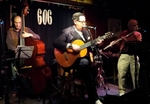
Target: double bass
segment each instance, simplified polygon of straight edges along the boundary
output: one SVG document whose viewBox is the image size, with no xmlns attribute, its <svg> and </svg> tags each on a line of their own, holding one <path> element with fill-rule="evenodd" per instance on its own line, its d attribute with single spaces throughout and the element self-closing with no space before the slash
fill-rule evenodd
<svg viewBox="0 0 150 104">
<path fill-rule="evenodd" d="M 45 46 L 44 42 L 43 42 L 39 39 L 31 38 L 33 37 L 22 38 L 22 36 L 20 36 L 20 45 L 30 46 L 34 46 L 34 48 L 31 58 L 25 59 L 24 61 L 24 65 L 27 66 L 31 66 L 27 72 L 24 76 L 28 76 L 30 78 L 31 88 L 32 88 L 34 93 L 37 94 L 41 93 L 42 92 L 43 92 L 47 85 L 48 80 L 51 80 L 52 76 L 52 72 L 50 68 L 46 64 L 44 60 L 44 56 L 46 52 L 45 51 Z M 29 6 L 27 2 L 25 2 L 23 3 L 24 7 L 22 10 L 21 16 L 22 18 L 22 26 L 21 33 L 23 33 L 23 31 L 26 31 L 25 24 L 25 17 L 28 13 Z"/>
</svg>

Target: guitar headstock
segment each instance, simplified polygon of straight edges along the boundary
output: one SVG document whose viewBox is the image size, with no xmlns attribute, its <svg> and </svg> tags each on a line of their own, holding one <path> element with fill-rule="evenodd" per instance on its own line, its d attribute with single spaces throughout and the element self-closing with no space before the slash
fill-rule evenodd
<svg viewBox="0 0 150 104">
<path fill-rule="evenodd" d="M 105 32 L 104 39 L 112 38 L 114 35 L 114 33 L 113 32 L 107 32 L 106 34 Z"/>
</svg>

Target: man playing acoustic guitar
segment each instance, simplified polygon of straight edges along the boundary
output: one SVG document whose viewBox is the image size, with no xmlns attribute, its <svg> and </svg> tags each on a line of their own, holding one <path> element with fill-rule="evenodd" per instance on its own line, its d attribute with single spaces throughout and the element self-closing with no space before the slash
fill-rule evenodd
<svg viewBox="0 0 150 104">
<path fill-rule="evenodd" d="M 63 30 L 63 33 L 56 39 L 55 39 L 53 44 L 55 48 L 54 51 L 55 56 L 57 60 L 60 65 L 61 66 L 66 68 L 69 67 L 69 68 L 72 67 L 77 69 L 77 77 L 83 80 L 85 83 L 87 89 L 88 97 L 90 104 L 101 104 L 103 103 L 99 100 L 96 88 L 95 81 L 95 77 L 97 77 L 92 74 L 93 72 L 91 71 L 96 71 L 91 65 L 90 58 L 88 54 L 88 49 L 86 49 L 86 45 L 82 51 L 83 46 L 82 48 L 81 44 L 88 42 L 90 39 L 90 35 L 87 30 L 83 28 L 86 24 L 86 20 L 85 15 L 79 12 L 77 12 L 73 14 L 72 19 L 74 23 L 74 25 L 67 28 Z M 101 39 L 97 39 L 99 40 L 94 41 L 96 45 L 100 45 L 101 44 L 103 40 Z M 69 62 L 68 60 L 72 61 L 73 59 L 73 62 Z M 91 45 L 87 44 L 85 44 L 89 46 Z M 58 57 L 62 55 L 62 58 L 60 57 Z M 59 55 L 60 53 L 61 55 Z"/>
</svg>

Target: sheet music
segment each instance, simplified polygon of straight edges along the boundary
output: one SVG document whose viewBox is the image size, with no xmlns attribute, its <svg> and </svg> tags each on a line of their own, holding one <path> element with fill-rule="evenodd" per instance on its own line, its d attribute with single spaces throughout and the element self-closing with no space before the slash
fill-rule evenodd
<svg viewBox="0 0 150 104">
<path fill-rule="evenodd" d="M 137 41 L 127 41 L 124 46 L 121 53 L 126 53 L 132 55 L 136 54 L 140 54 L 144 52 L 148 52 L 149 48 L 150 50 L 150 46 L 147 42 Z"/>
<path fill-rule="evenodd" d="M 17 48 L 17 52 L 15 56 L 15 58 L 19 58 L 18 57 L 22 59 L 26 59 L 31 58 L 31 57 L 33 53 L 34 46 L 28 46 L 18 45 Z M 20 52 L 20 56 L 18 56 L 19 54 Z"/>
</svg>

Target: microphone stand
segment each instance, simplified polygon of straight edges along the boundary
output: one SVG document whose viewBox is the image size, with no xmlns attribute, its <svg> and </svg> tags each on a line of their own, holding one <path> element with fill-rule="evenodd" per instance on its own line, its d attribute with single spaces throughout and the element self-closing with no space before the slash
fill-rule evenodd
<svg viewBox="0 0 150 104">
<path fill-rule="evenodd" d="M 94 52 L 95 53 L 94 58 L 94 66 L 95 64 L 98 71 L 96 79 L 97 81 L 98 87 L 101 87 L 101 85 L 104 89 L 105 91 L 106 89 L 106 85 L 105 87 L 106 83 L 105 73 L 103 69 L 103 61 L 101 53 L 100 54 L 98 47 L 97 49 L 95 42 L 94 44 L 94 40 L 90 31 L 90 29 L 88 29 L 89 34 L 90 34 L 92 44 L 91 48 L 93 53 Z M 96 35 L 96 28 L 93 28 L 95 32 L 95 37 Z M 108 89 L 109 91 L 109 87 L 108 85 Z M 106 91 L 106 95 L 107 95 L 107 91 Z"/>
<path fill-rule="evenodd" d="M 5 49 L 4 45 L 5 47 L 4 42 L 5 44 L 3 35 L 4 29 L 4 24 L 3 20 L 0 20 L 0 28 L 1 42 L 1 50 L 2 48 L 1 53 L 1 69 L 2 69 L 0 73 L 2 75 L 4 75 L 4 82 L 5 80 L 4 88 L 4 92 L 5 98 L 4 96 L 5 100 L 5 104 L 10 104 L 9 97 L 9 87 L 8 84 L 9 86 L 8 77 L 8 68 L 7 64 L 6 60 L 7 62 L 6 57 L 6 52 L 4 51 Z"/>
</svg>

